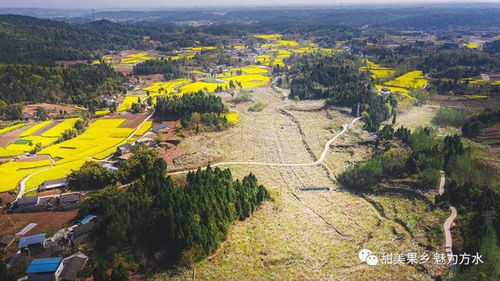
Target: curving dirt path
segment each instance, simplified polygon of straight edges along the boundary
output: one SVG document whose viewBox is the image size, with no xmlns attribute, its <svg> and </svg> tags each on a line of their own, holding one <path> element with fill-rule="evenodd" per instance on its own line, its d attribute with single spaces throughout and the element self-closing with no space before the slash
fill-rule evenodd
<svg viewBox="0 0 500 281">
<path fill-rule="evenodd" d="M 455 207 L 451 205 L 449 201 L 446 201 L 446 202 L 450 209 L 451 213 L 444 223 L 443 226 L 445 234 L 445 251 L 449 260 L 453 256 L 452 245 L 452 238 L 450 229 L 453 222 L 457 216 L 457 211 Z M 443 195 L 444 193 L 445 179 L 445 175 L 444 171 L 440 171 L 441 176 L 440 179 L 439 189 L 438 191 L 439 195 Z M 454 266 L 450 266 L 453 268 L 454 270 Z"/>
<path fill-rule="evenodd" d="M 315 162 L 305 163 L 279 163 L 259 162 L 241 161 L 221 162 L 209 165 L 213 167 L 232 165 L 250 165 L 254 166 L 285 167 L 291 167 L 312 166 L 319 165 L 323 163 L 327 155 L 329 149 L 331 145 L 337 138 L 346 133 L 348 129 L 358 121 L 362 117 L 357 117 L 350 122 L 342 125 L 343 129 L 326 143 L 322 152 L 319 158 Z M 198 170 L 196 169 L 189 169 L 185 170 L 177 171 L 168 173 L 168 175 L 184 174 L 190 172 Z"/>
</svg>

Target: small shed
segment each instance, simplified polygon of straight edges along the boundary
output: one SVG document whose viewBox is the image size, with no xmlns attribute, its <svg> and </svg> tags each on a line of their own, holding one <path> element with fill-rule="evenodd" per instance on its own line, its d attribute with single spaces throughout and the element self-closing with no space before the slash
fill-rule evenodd
<svg viewBox="0 0 500 281">
<path fill-rule="evenodd" d="M 40 233 L 42 234 L 39 234 L 23 237 L 20 239 L 18 246 L 19 249 L 22 249 L 32 245 L 38 244 L 42 244 L 42 246 L 45 239 L 45 233 Z"/>
<path fill-rule="evenodd" d="M 60 276 L 60 280 L 67 281 L 73 281 L 77 279 L 78 274 L 85 265 L 88 260 L 87 256 L 79 252 L 63 259 L 62 263 L 63 265 L 63 269 Z"/>
<path fill-rule="evenodd" d="M 46 237 L 45 233 L 41 233 L 43 234 L 39 234 L 23 237 L 20 240 L 18 246 L 22 253 L 32 256 L 38 255 L 44 252 L 44 245 L 45 237 Z"/>
<path fill-rule="evenodd" d="M 30 281 L 53 281 L 60 280 L 59 277 L 63 269 L 62 262 L 63 259 L 60 257 L 56 257 L 52 258 L 35 259 L 28 267 L 26 273 Z"/>
</svg>

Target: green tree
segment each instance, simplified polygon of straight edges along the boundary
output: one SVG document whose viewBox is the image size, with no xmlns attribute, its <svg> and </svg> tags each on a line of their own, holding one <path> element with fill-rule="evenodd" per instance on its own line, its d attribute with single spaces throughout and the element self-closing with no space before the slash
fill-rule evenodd
<svg viewBox="0 0 500 281">
<path fill-rule="evenodd" d="M 98 163 L 94 161 L 87 161 L 80 169 L 72 172 L 68 177 L 68 187 L 73 190 L 86 190 L 101 189 L 109 185 L 115 184 L 117 180 L 115 174 L 108 171 Z"/>
<path fill-rule="evenodd" d="M 49 115 L 43 107 L 38 107 L 36 108 L 35 117 L 38 119 L 44 121 L 48 119 L 49 117 Z"/>
<path fill-rule="evenodd" d="M 110 281 L 129 281 L 129 275 L 128 271 L 124 268 L 123 264 L 120 262 L 115 268 L 114 266 L 111 276 Z"/>
</svg>

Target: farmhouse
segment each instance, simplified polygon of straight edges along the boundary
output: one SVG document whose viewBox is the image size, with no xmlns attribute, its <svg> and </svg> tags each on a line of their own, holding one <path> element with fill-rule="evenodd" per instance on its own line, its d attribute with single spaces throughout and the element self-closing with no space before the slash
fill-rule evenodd
<svg viewBox="0 0 500 281">
<path fill-rule="evenodd" d="M 37 187 L 38 191 L 48 190 L 53 189 L 59 188 L 67 186 L 67 178 L 60 178 L 62 179 L 50 180 L 46 181 Z"/>
<path fill-rule="evenodd" d="M 72 243 L 76 245 L 79 245 L 83 243 L 87 240 L 88 236 L 91 232 L 95 226 L 96 222 L 97 216 L 93 215 L 88 215 L 82 219 L 79 224 L 76 225 L 72 227 L 68 235 Z"/>
<path fill-rule="evenodd" d="M 32 212 L 41 211 L 41 209 L 38 205 L 39 200 L 39 196 L 35 196 L 31 197 L 25 197 L 16 199 L 11 205 L 9 210 L 13 212 Z"/>
<path fill-rule="evenodd" d="M 63 210 L 67 210 L 74 209 L 79 207 L 83 199 L 81 193 L 79 192 L 75 192 L 73 193 L 69 193 L 61 194 L 59 198 L 59 209 Z"/>
<path fill-rule="evenodd" d="M 18 246 L 21 252 L 29 256 L 37 256 L 41 254 L 45 251 L 44 245 L 45 237 L 45 232 L 41 234 L 33 235 L 24 237 L 20 239 Z"/>
<path fill-rule="evenodd" d="M 28 212 L 49 211 L 59 210 L 63 211 L 78 208 L 83 200 L 82 194 L 78 192 L 74 192 L 72 193 L 67 193 L 56 195 L 41 196 L 25 197 L 16 199 L 10 207 L 9 212 L 20 213 Z"/>
<path fill-rule="evenodd" d="M 32 261 L 28 268 L 26 272 L 30 281 L 53 281 L 60 280 L 59 277 L 63 269 L 62 262 L 63 259 L 60 257 L 56 257 L 54 258 L 50 258 L 36 259 Z"/>
</svg>

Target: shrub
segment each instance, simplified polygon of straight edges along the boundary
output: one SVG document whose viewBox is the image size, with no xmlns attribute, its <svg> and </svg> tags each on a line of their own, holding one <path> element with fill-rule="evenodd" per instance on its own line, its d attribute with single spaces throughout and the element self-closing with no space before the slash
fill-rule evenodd
<svg viewBox="0 0 500 281">
<path fill-rule="evenodd" d="M 248 111 L 255 112 L 260 112 L 264 110 L 267 106 L 268 105 L 264 103 L 259 101 L 248 108 Z"/>
<path fill-rule="evenodd" d="M 466 109 L 456 109 L 444 108 L 440 108 L 432 120 L 432 124 L 439 126 L 445 126 L 462 127 L 466 122 L 470 114 L 470 111 Z"/>
</svg>

